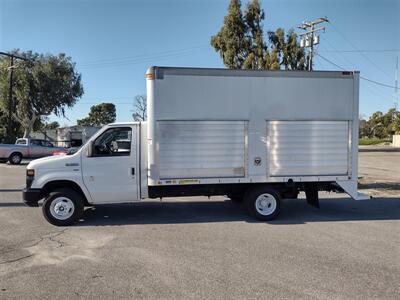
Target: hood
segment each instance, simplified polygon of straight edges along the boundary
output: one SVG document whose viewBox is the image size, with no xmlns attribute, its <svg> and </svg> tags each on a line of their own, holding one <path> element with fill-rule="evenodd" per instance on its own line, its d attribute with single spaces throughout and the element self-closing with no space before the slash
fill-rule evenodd
<svg viewBox="0 0 400 300">
<path fill-rule="evenodd" d="M 67 165 L 66 164 L 74 163 L 80 164 L 80 151 L 79 151 L 73 155 L 66 155 L 50 156 L 37 159 L 32 161 L 28 164 L 27 169 L 56 169 L 63 168 Z"/>
</svg>

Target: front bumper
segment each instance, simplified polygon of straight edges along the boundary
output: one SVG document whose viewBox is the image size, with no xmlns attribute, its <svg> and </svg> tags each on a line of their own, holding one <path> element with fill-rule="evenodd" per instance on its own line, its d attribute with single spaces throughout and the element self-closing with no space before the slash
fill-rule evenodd
<svg viewBox="0 0 400 300">
<path fill-rule="evenodd" d="M 23 197 L 23 201 L 27 206 L 34 207 L 38 207 L 38 201 L 42 198 L 41 194 L 42 190 L 40 189 L 28 188 L 26 188 L 22 190 Z"/>
</svg>

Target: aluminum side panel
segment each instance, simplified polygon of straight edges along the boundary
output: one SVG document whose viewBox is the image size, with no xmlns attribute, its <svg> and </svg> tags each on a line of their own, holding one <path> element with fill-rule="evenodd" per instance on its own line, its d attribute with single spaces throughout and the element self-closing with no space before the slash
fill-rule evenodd
<svg viewBox="0 0 400 300">
<path fill-rule="evenodd" d="M 350 169 L 349 164 L 349 122 L 345 121 L 269 121 L 267 124 L 268 140 L 269 170 L 270 176 L 298 176 L 347 175 Z"/>
<path fill-rule="evenodd" d="M 225 177 L 244 177 L 246 166 L 246 121 L 159 121 L 157 124 L 158 129 L 159 149 L 159 162 L 160 179 L 202 178 Z"/>
</svg>

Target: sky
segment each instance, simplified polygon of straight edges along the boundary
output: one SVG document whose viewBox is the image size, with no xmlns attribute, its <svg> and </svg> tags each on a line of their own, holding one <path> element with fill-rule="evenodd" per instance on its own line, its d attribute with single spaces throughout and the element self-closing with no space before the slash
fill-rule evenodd
<svg viewBox="0 0 400 300">
<path fill-rule="evenodd" d="M 135 95 L 145 94 L 145 72 L 150 65 L 185 67 L 224 67 L 219 55 L 210 45 L 210 37 L 219 31 L 230 0 L 42 0 L 0 0 L 0 52 L 16 49 L 55 54 L 66 53 L 76 64 L 77 71 L 82 74 L 84 94 L 74 107 L 66 111 L 66 118 L 50 116 L 49 121 L 57 121 L 62 125 L 72 125 L 87 115 L 92 105 L 104 102 L 113 102 L 117 109 L 117 121 L 131 121 Z M 303 22 L 326 16 L 330 21 L 321 37 L 321 42 L 316 48 L 317 53 L 326 59 L 316 56 L 314 61 L 316 70 L 338 70 L 338 66 L 347 70 L 359 70 L 364 78 L 394 87 L 396 58 L 400 53 L 400 0 L 260 0 L 266 15 L 264 26 L 265 32 L 281 27 L 285 29 L 295 28 Z M 394 88 L 384 87 L 363 79 L 360 84 L 360 113 L 366 117 L 379 110 L 386 111 L 394 106 L 395 98 Z"/>
</svg>

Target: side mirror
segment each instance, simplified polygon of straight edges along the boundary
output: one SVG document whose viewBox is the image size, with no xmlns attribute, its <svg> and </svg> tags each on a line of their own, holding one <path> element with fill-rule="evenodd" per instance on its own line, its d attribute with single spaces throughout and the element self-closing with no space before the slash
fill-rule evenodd
<svg viewBox="0 0 400 300">
<path fill-rule="evenodd" d="M 87 157 L 92 157 L 94 153 L 94 143 L 95 142 L 91 141 L 88 143 L 87 152 Z"/>
</svg>

